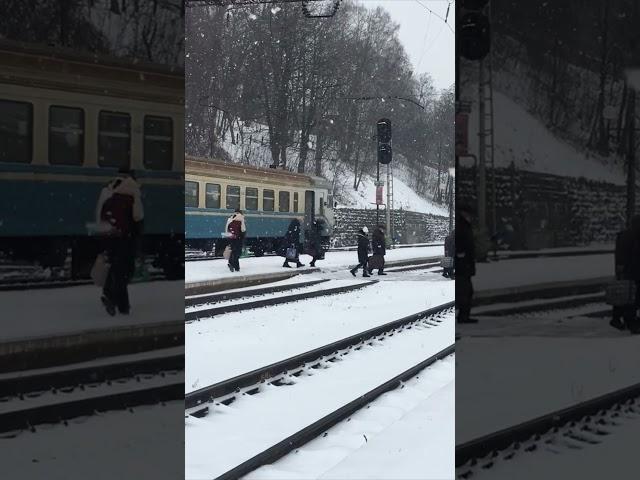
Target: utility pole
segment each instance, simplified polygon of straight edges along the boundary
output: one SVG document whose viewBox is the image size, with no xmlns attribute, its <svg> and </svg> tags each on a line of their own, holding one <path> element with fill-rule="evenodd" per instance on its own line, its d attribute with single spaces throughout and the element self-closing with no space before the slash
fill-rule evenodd
<svg viewBox="0 0 640 480">
<path fill-rule="evenodd" d="M 627 109 L 628 129 L 627 167 L 627 223 L 627 228 L 630 228 L 632 219 L 635 213 L 636 193 L 636 169 L 635 146 L 635 101 L 636 93 L 634 88 L 629 86 L 629 101 Z"/>
<path fill-rule="evenodd" d="M 387 233 L 391 240 L 391 213 L 392 201 L 391 197 L 392 193 L 391 167 L 390 164 L 387 164 L 387 180 L 386 184 L 387 190 L 387 201 L 385 211 L 386 209 L 386 225 Z"/>
<path fill-rule="evenodd" d="M 485 230 L 487 224 L 486 207 L 486 141 L 485 136 L 486 132 L 485 121 L 484 85 L 484 61 L 480 59 L 479 66 L 479 79 L 478 83 L 479 91 L 478 95 L 479 101 L 478 120 L 479 130 L 478 134 L 479 138 L 478 165 L 477 177 L 478 185 L 478 224 L 481 231 Z"/>
</svg>

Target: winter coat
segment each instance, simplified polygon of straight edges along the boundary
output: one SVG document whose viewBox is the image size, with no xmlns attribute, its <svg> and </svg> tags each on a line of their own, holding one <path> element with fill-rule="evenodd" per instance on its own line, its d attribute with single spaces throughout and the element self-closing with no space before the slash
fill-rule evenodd
<svg viewBox="0 0 640 480">
<path fill-rule="evenodd" d="M 368 257 L 368 254 L 370 250 L 370 242 L 367 234 L 360 230 L 357 235 L 357 240 L 358 250 L 357 248 L 358 258 L 359 262 L 362 263 L 366 261 Z"/>
<path fill-rule="evenodd" d="M 449 234 L 445 239 L 444 246 L 445 256 L 448 257 L 453 257 L 455 252 L 455 238 L 453 234 Z"/>
<path fill-rule="evenodd" d="M 292 220 L 288 227 L 287 231 L 285 234 L 284 239 L 286 246 L 295 246 L 299 250 L 301 250 L 301 226 L 299 220 Z"/>
<path fill-rule="evenodd" d="M 636 216 L 633 220 L 631 230 L 631 234 L 632 238 L 631 243 L 631 257 L 630 262 L 631 266 L 630 270 L 631 278 L 637 282 L 640 282 L 640 216 Z"/>
<path fill-rule="evenodd" d="M 456 219 L 455 244 L 455 258 L 454 263 L 456 275 L 460 277 L 469 277 L 474 276 L 476 272 L 475 260 L 475 243 L 471 224 L 464 217 L 460 216 Z"/>
<path fill-rule="evenodd" d="M 320 225 L 315 221 L 309 233 L 309 237 L 308 242 L 309 247 L 313 249 L 317 257 L 321 256 L 322 252 L 322 241 L 321 232 L 322 230 Z"/>
<path fill-rule="evenodd" d="M 617 234 L 616 240 L 614 257 L 615 259 L 615 265 L 616 277 L 619 279 L 632 279 L 632 272 L 633 236 L 631 230 L 625 230 Z"/>
<path fill-rule="evenodd" d="M 240 239 L 244 238 L 246 231 L 246 227 L 244 215 L 236 212 L 230 217 L 228 219 L 226 223 L 226 231 L 232 235 L 231 239 Z"/>
<path fill-rule="evenodd" d="M 384 256 L 386 253 L 385 235 L 383 230 L 380 228 L 376 228 L 372 235 L 372 250 L 374 255 L 380 255 Z"/>
<path fill-rule="evenodd" d="M 141 223 L 144 218 L 144 212 L 141 197 L 141 192 L 140 187 L 133 177 L 127 176 L 116 178 L 103 188 L 98 199 L 96 210 L 96 218 L 98 223 L 109 223 L 112 227 L 115 234 L 123 236 L 129 236 L 139 233 Z"/>
</svg>

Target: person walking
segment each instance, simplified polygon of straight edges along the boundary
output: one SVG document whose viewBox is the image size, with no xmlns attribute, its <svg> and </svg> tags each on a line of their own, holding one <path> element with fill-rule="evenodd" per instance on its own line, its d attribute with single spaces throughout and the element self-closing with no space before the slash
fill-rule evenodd
<svg viewBox="0 0 640 480">
<path fill-rule="evenodd" d="M 458 323 L 477 323 L 477 319 L 471 319 L 470 316 L 471 305 L 473 296 L 473 286 L 471 278 L 475 275 L 476 271 L 475 243 L 471 224 L 472 212 L 470 207 L 462 206 L 458 208 L 456 221 L 455 234 L 455 250 L 454 267 L 456 275 L 456 301 L 459 308 Z"/>
<path fill-rule="evenodd" d="M 299 256 L 302 249 L 301 234 L 301 220 L 298 218 L 294 218 L 290 223 L 284 237 L 284 247 L 285 251 L 284 253 L 285 259 L 283 265 L 284 268 L 292 268 L 289 264 L 290 261 L 295 261 L 297 269 L 305 265 L 299 261 Z M 288 256 L 288 252 L 291 248 L 295 250 L 295 255 Z"/>
<path fill-rule="evenodd" d="M 636 289 L 635 300 L 635 304 L 633 308 L 633 312 L 629 315 L 629 322 L 627 323 L 627 327 L 632 334 L 640 334 L 640 318 L 637 317 L 640 312 L 640 215 L 637 215 L 632 218 L 631 227 L 631 258 L 628 260 L 631 266 L 630 271 L 630 277 L 635 283 Z"/>
<path fill-rule="evenodd" d="M 362 266 L 363 272 L 363 277 L 369 277 L 368 266 L 368 255 L 370 251 L 370 241 L 368 235 L 368 229 L 365 225 L 359 231 L 357 235 L 357 249 L 358 259 L 359 263 L 354 268 L 350 270 L 351 274 L 355 277 L 358 269 Z"/>
<path fill-rule="evenodd" d="M 108 224 L 109 228 L 105 242 L 105 252 L 110 265 L 104 285 L 101 300 L 108 314 L 114 317 L 117 308 L 118 312 L 126 315 L 130 313 L 130 302 L 128 292 L 128 285 L 134 273 L 137 242 L 141 234 L 144 214 L 140 187 L 135 178 L 134 172 L 128 168 L 120 168 L 118 176 L 102 189 L 97 203 L 96 212 L 98 223 Z"/>
<path fill-rule="evenodd" d="M 445 278 L 454 279 L 453 258 L 455 254 L 455 238 L 452 232 L 451 232 L 446 236 L 444 244 L 445 258 L 445 262 L 449 263 L 450 261 L 451 267 L 443 267 L 443 274 L 442 274 Z"/>
<path fill-rule="evenodd" d="M 368 263 L 368 270 L 370 275 L 373 274 L 373 269 L 378 269 L 378 275 L 387 275 L 384 271 L 384 267 L 386 251 L 385 229 L 384 225 L 378 225 L 372 235 L 372 252 L 373 254 L 371 259 Z"/>
<path fill-rule="evenodd" d="M 229 217 L 226 224 L 226 228 L 230 241 L 231 252 L 228 263 L 228 267 L 231 272 L 239 272 L 240 270 L 239 259 L 242 252 L 243 241 L 246 234 L 246 228 L 245 219 L 243 213 L 240 209 L 236 209 L 233 215 Z"/>
<path fill-rule="evenodd" d="M 309 233 L 309 237 L 308 241 L 309 245 L 309 255 L 312 256 L 312 260 L 310 263 L 310 267 L 315 267 L 316 261 L 321 260 L 324 256 L 322 246 L 322 232 L 323 226 L 320 220 L 314 220 Z"/>
</svg>

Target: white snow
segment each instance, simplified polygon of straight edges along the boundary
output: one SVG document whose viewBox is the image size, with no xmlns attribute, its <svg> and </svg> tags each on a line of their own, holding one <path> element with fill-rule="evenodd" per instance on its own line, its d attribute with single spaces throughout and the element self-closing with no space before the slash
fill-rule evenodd
<svg viewBox="0 0 640 480">
<path fill-rule="evenodd" d="M 186 351 L 185 356 L 185 391 L 189 392 L 253 370 L 378 326 L 453 300 L 455 296 L 455 284 L 438 275 L 431 274 L 432 281 L 388 281 L 375 284 L 354 292 L 328 297 L 323 297 L 266 308 L 227 314 L 187 324 L 185 328 Z"/>
<path fill-rule="evenodd" d="M 183 305 L 184 287 L 183 281 L 155 281 L 157 282 L 136 283 L 129 286 L 131 313 L 127 316 L 117 314 L 114 318 L 107 314 L 100 300 L 101 289 L 91 285 L 61 288 L 11 291 L 0 292 L 0 303 L 2 307 L 4 320 L 0 339 L 5 342 L 27 338 L 47 337 L 70 334 L 142 324 L 183 321 L 184 317 Z"/>
<path fill-rule="evenodd" d="M 184 401 L 176 401 L 161 405 L 135 407 L 132 413 L 128 411 L 111 412 L 69 420 L 69 426 L 60 425 L 37 427 L 35 434 L 27 431 L 12 439 L 0 438 L 0 450 L 2 454 L 2 474 L 5 479 L 30 479 L 67 480 L 71 477 L 96 480 L 112 480 L 118 478 L 126 478 L 167 480 L 183 478 L 183 464 L 179 460 L 183 446 L 183 439 L 175 434 L 183 428 L 182 416 Z"/>
<path fill-rule="evenodd" d="M 328 435 L 315 439 L 273 464 L 262 467 L 244 477 L 248 480 L 317 479 L 373 479 L 386 480 L 394 478 L 423 480 L 452 478 L 454 467 L 454 453 L 452 447 L 454 443 L 455 395 L 455 357 L 452 355 L 426 368 L 415 377 L 404 383 L 402 387 L 386 393 L 350 417 L 327 431 Z"/>
<path fill-rule="evenodd" d="M 498 91 L 494 91 L 494 113 L 495 143 L 494 159 L 497 167 L 507 167 L 513 161 L 518 169 L 572 177 L 579 177 L 621 185 L 625 183 L 624 167 L 608 164 L 606 159 L 578 149 L 554 135 L 544 124 L 529 113 L 521 106 L 506 95 Z M 473 111 L 469 116 L 469 152 L 478 152 L 478 138 L 475 134 L 478 130 L 478 111 Z M 461 162 L 464 166 L 471 159 L 462 159 Z"/>
<path fill-rule="evenodd" d="M 240 274 L 230 272 L 225 261 L 219 260 L 187 262 L 185 266 L 185 280 L 187 284 L 219 279 L 236 277 Z M 280 272 L 285 270 L 282 266 L 283 258 L 275 256 L 267 256 L 258 258 L 251 257 L 240 260 L 241 275 L 251 275 Z M 395 261 L 444 256 L 444 246 L 440 246 L 395 249 L 387 250 L 386 261 L 390 262 Z M 316 262 L 316 266 L 323 270 L 336 270 L 352 268 L 358 263 L 356 252 L 327 252 L 324 260 Z M 311 257 L 301 254 L 301 261 L 307 265 Z"/>
<path fill-rule="evenodd" d="M 218 476 L 341 407 L 450 345 L 453 341 L 454 314 L 444 316 L 444 322 L 436 327 L 407 330 L 374 346 L 366 347 L 350 353 L 327 369 L 309 372 L 308 376 L 298 377 L 295 385 L 282 387 L 268 386 L 256 395 L 241 397 L 229 406 L 217 405 L 210 409 L 210 414 L 202 418 L 189 417 L 185 422 L 185 479 L 214 478 Z M 453 458 L 453 442 L 449 442 L 449 447 Z"/>
</svg>

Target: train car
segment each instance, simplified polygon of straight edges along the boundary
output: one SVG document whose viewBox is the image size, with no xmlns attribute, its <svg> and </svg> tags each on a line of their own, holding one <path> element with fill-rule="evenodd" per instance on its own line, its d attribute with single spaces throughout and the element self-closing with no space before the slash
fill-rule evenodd
<svg viewBox="0 0 640 480">
<path fill-rule="evenodd" d="M 178 278 L 184 273 L 184 218 L 181 204 L 184 188 L 184 74 L 164 66 L 146 65 L 135 61 L 84 55 L 58 49 L 0 42 L 0 222 L 0 251 L 12 258 L 33 261 L 47 267 L 70 266 L 72 278 L 86 277 L 101 241 L 90 233 L 87 225 L 95 220 L 96 203 L 102 188 L 125 166 L 133 169 L 140 184 L 145 213 L 142 253 L 152 256 L 169 277 Z"/>
<path fill-rule="evenodd" d="M 188 247 L 212 252 L 219 256 L 228 242 L 225 236 L 226 219 L 238 208 L 244 211 L 247 227 L 245 245 L 254 255 L 261 256 L 265 253 L 276 252 L 282 245 L 282 239 L 292 219 L 303 217 L 303 230 L 308 230 L 314 220 L 318 220 L 322 227 L 322 243 L 328 246 L 334 223 L 331 185 L 325 179 L 276 169 L 250 167 L 245 165 L 217 161 L 201 158 L 185 157 L 185 218 L 186 242 Z"/>
</svg>

